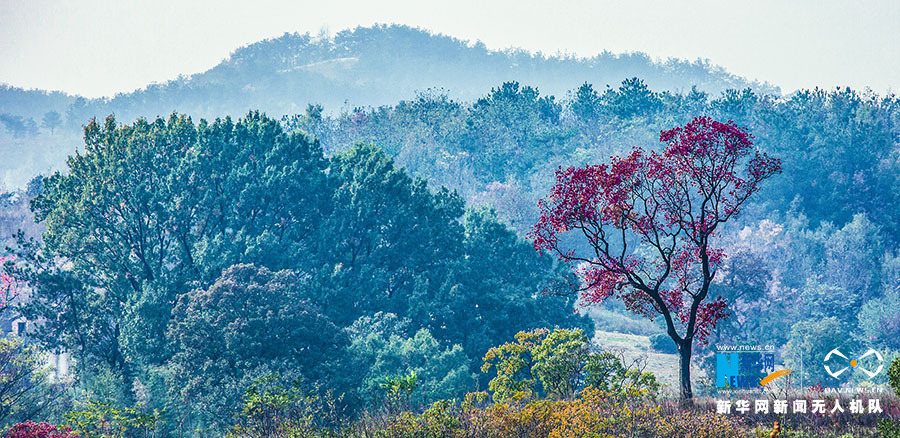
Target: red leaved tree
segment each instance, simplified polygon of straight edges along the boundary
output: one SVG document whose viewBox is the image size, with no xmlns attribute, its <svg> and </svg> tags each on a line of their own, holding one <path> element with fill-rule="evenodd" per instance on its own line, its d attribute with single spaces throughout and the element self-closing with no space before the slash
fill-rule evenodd
<svg viewBox="0 0 900 438">
<path fill-rule="evenodd" d="M 677 345 L 680 357 L 680 395 L 685 400 L 691 399 L 690 360 L 694 340 L 703 342 L 718 320 L 727 316 L 726 302 L 721 296 L 708 300 L 714 278 L 725 257 L 723 250 L 715 245 L 715 237 L 721 225 L 736 216 L 749 198 L 760 189 L 761 182 L 781 171 L 780 160 L 755 151 L 750 133 L 731 122 L 721 123 L 706 117 L 697 117 L 685 126 L 662 132 L 659 140 L 667 145 L 661 153 L 634 148 L 626 157 L 613 157 L 610 163 L 556 171 L 557 182 L 547 200 L 540 201 L 541 218 L 530 233 L 537 251 L 554 253 L 563 261 L 574 264 L 579 281 L 575 287 L 585 305 L 601 303 L 611 297 L 621 300 L 630 311 L 652 319 L 661 315 L 665 320 L 668 334 Z M 571 249 L 578 245 L 562 245 L 560 237 L 573 231 L 577 239 L 586 239 L 588 252 Z"/>
</svg>

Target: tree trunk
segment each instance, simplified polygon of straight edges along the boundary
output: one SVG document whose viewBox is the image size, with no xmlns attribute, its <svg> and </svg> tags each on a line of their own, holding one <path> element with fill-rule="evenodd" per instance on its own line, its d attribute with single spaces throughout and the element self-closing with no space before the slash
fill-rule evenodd
<svg viewBox="0 0 900 438">
<path fill-rule="evenodd" d="M 693 397 L 692 390 L 690 372 L 690 365 L 692 350 L 692 338 L 687 338 L 678 343 L 679 356 L 680 360 L 680 394 L 682 401 L 691 402 Z"/>
</svg>

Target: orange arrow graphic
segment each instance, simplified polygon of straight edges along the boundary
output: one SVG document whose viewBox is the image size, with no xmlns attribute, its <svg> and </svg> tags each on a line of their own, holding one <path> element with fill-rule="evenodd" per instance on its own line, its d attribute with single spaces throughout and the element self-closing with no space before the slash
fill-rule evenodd
<svg viewBox="0 0 900 438">
<path fill-rule="evenodd" d="M 776 371 L 770 374 L 764 378 L 760 381 L 760 386 L 764 386 L 776 378 L 781 376 L 790 374 L 792 370 L 786 369 Z"/>
</svg>

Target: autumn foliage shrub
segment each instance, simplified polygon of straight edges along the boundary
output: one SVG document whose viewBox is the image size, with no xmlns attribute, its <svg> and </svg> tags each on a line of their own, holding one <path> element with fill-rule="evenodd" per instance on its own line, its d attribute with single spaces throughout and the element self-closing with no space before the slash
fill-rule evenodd
<svg viewBox="0 0 900 438">
<path fill-rule="evenodd" d="M 656 436 L 696 438 L 734 438 L 746 436 L 746 432 L 743 427 L 741 418 L 732 416 L 720 415 L 710 412 L 701 413 L 686 411 L 682 411 L 658 417 L 655 426 Z"/>
<path fill-rule="evenodd" d="M 646 390 L 635 391 L 627 395 L 606 392 L 589 386 L 575 398 L 567 400 L 540 399 L 525 403 L 493 403 L 483 407 L 476 407 L 466 402 L 455 404 L 448 401 L 435 403 L 421 414 L 406 412 L 389 416 L 364 418 L 351 427 L 345 436 L 408 437 L 472 437 L 476 438 L 505 437 L 575 438 L 586 437 L 685 437 L 702 438 L 747 436 L 748 430 L 739 418 L 689 410 L 668 414 L 661 414 L 659 404 L 649 398 Z"/>
<path fill-rule="evenodd" d="M 469 436 L 462 424 L 463 420 L 460 410 L 449 401 L 444 400 L 435 403 L 419 415 L 407 412 L 378 419 L 370 419 L 359 422 L 347 436 L 363 436 L 409 438 L 445 438 Z"/>
<path fill-rule="evenodd" d="M 250 429 L 238 427 L 231 436 L 268 437 L 317 437 L 478 438 L 511 437 L 568 438 L 591 437 L 615 438 L 636 437 L 729 438 L 770 435 L 775 421 L 780 421 L 781 438 L 817 437 L 832 438 L 851 436 L 872 436 L 876 431 L 885 437 L 900 437 L 895 421 L 884 419 L 880 425 L 876 416 L 824 416 L 815 419 L 808 416 L 737 415 L 715 414 L 715 400 L 703 398 L 688 406 L 676 399 L 659 398 L 646 388 L 634 387 L 610 391 L 589 385 L 573 397 L 564 399 L 543 398 L 494 402 L 487 392 L 470 393 L 461 400 L 444 400 L 434 403 L 423 411 L 383 409 L 364 413 L 352 423 L 334 423 L 330 426 L 314 425 L 315 419 L 321 412 L 304 411 L 305 422 L 290 422 L 284 412 L 265 417 L 270 428 L 249 434 Z M 887 418 L 898 418 L 894 408 L 884 410 Z M 897 406 L 894 399 L 886 401 L 885 406 Z"/>
<path fill-rule="evenodd" d="M 655 426 L 658 409 L 647 405 L 638 405 L 624 397 L 611 397 L 602 391 L 589 387 L 583 391 L 578 399 L 561 403 L 561 408 L 555 414 L 554 429 L 549 433 L 549 438 L 574 438 L 588 436 L 614 437 L 619 436 L 644 436 L 652 434 Z"/>
<path fill-rule="evenodd" d="M 30 421 L 26 421 L 15 425 L 10 428 L 6 435 L 7 438 L 78 438 L 81 436 L 72 431 L 68 426 L 56 426 L 45 422 L 37 423 Z"/>
<path fill-rule="evenodd" d="M 474 435 L 479 437 L 502 436 L 546 436 L 553 430 L 555 413 L 559 409 L 561 402 L 545 400 L 540 400 L 521 405 L 504 403 L 496 403 L 483 410 L 474 411 L 470 412 L 472 428 Z"/>
</svg>

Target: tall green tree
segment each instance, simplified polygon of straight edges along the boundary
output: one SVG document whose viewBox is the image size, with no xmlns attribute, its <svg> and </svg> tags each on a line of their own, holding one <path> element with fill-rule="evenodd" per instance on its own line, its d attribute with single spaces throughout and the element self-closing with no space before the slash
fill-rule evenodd
<svg viewBox="0 0 900 438">
<path fill-rule="evenodd" d="M 466 134 L 461 137 L 462 149 L 479 158 L 474 163 L 477 177 L 483 181 L 503 181 L 506 174 L 518 175 L 553 153 L 562 151 L 571 133 L 559 125 L 562 109 L 553 96 L 541 96 L 537 88 L 522 85 L 513 81 L 492 89 L 488 95 L 476 101 L 471 107 L 466 123 Z"/>
<path fill-rule="evenodd" d="M 401 168 L 396 167 L 392 159 L 376 147 L 359 144 L 348 151 L 332 157 L 328 171 L 336 186 L 333 195 L 334 212 L 324 222 L 319 248 L 327 262 L 323 267 L 327 285 L 323 300 L 329 303 L 327 311 L 341 324 L 349 326 L 358 316 L 384 311 L 404 315 L 416 309 L 409 308 L 409 299 L 418 294 L 434 295 L 460 254 L 460 226 L 457 220 L 462 214 L 464 203 L 457 194 L 442 188 L 433 193 L 428 189 L 426 181 L 412 178 Z"/>
<path fill-rule="evenodd" d="M 110 116 L 102 124 L 94 120 L 85 127 L 85 151 L 68 159 L 68 173 L 57 172 L 45 180 L 43 190 L 31 203 L 37 219 L 46 225 L 42 246 L 22 244 L 23 258 L 32 262 L 26 279 L 37 288 L 26 313 L 49 322 L 44 326 L 45 340 L 64 345 L 76 354 L 80 366 L 89 367 L 95 361 L 103 361 L 130 385 L 135 369 L 147 364 L 162 364 L 170 352 L 162 339 L 178 297 L 192 288 L 210 284 L 224 268 L 239 262 L 254 262 L 277 270 L 305 259 L 315 221 L 323 207 L 317 200 L 328 196 L 323 172 L 324 160 L 317 144 L 298 133 L 286 134 L 278 122 L 258 113 L 252 113 L 236 123 L 227 118 L 196 126 L 189 117 L 174 114 L 167 120 L 139 120 L 131 125 L 120 125 Z M 149 332 L 155 341 L 144 341 Z"/>
<path fill-rule="evenodd" d="M 237 411 L 245 389 L 258 379 L 274 373 L 300 376 L 310 385 L 317 384 L 327 388 L 340 387 L 336 382 L 351 368 L 345 361 L 348 340 L 345 332 L 331 322 L 310 299 L 315 286 L 306 275 L 287 270 L 274 272 L 251 265 L 241 264 L 230 267 L 208 288 L 196 289 L 180 297 L 168 333 L 176 345 L 171 364 L 169 390 L 173 393 L 172 408 L 192 406 L 196 415 L 210 424 L 228 426 L 232 414 Z"/>
<path fill-rule="evenodd" d="M 62 125 L 62 116 L 56 111 L 50 111 L 45 113 L 42 119 L 42 126 L 47 129 L 51 130 L 51 135 L 54 135 L 55 129 Z"/>
</svg>

